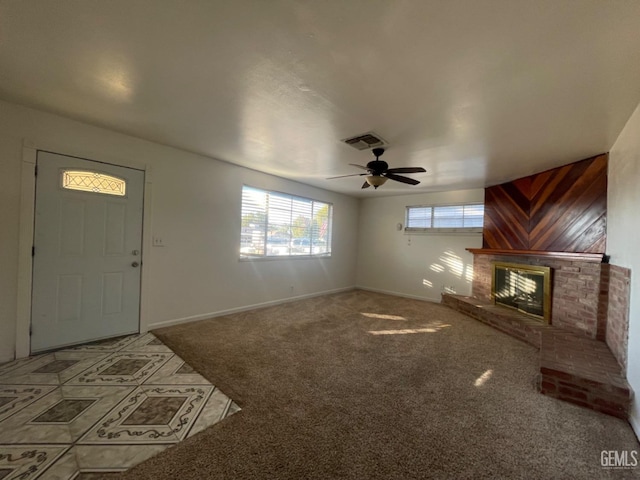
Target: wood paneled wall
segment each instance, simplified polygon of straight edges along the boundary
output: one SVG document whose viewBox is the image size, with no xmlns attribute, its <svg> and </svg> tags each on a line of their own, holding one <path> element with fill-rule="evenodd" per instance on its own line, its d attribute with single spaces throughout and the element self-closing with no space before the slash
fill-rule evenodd
<svg viewBox="0 0 640 480">
<path fill-rule="evenodd" d="M 608 154 L 602 154 L 591 158 L 510 182 L 485 189 L 485 210 L 483 234 L 483 248 L 498 249 L 567 252 L 605 253 L 606 243 L 607 169 Z"/>
</svg>

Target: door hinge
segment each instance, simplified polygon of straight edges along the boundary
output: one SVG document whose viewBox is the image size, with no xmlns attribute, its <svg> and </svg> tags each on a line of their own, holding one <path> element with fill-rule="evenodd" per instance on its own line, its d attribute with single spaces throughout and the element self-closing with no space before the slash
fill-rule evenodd
<svg viewBox="0 0 640 480">
<path fill-rule="evenodd" d="M 29 331 L 29 336 L 32 336 L 33 332 L 33 328 L 34 327 L 30 326 Z"/>
<path fill-rule="evenodd" d="M 36 164 L 34 171 L 34 174 L 37 178 L 38 171 L 38 167 Z"/>
<path fill-rule="evenodd" d="M 35 246 L 32 246 L 32 257 L 35 256 Z"/>
</svg>

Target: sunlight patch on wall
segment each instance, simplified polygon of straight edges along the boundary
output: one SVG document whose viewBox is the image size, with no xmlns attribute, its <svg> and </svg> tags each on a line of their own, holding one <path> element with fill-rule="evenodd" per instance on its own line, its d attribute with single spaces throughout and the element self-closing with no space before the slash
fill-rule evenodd
<svg viewBox="0 0 640 480">
<path fill-rule="evenodd" d="M 468 264 L 465 268 L 465 279 L 467 283 L 471 283 L 473 280 L 473 266 L 472 264 Z"/>
<path fill-rule="evenodd" d="M 423 285 L 429 288 L 433 288 L 433 283 L 430 281 L 426 279 L 423 279 Z"/>
<path fill-rule="evenodd" d="M 439 259 L 450 271 L 453 274 L 461 278 L 464 270 L 464 263 L 461 257 L 457 255 L 453 252 L 449 250 L 444 252 L 443 254 Z"/>
<path fill-rule="evenodd" d="M 433 271 L 439 273 L 443 272 L 445 270 L 444 266 L 441 265 L 436 263 L 434 263 L 428 268 Z"/>
<path fill-rule="evenodd" d="M 482 386 L 491 378 L 493 371 L 492 369 L 488 369 L 479 377 L 475 380 L 474 384 L 477 388 Z"/>
<path fill-rule="evenodd" d="M 364 317 L 372 318 L 388 320 L 401 320 L 405 321 L 408 320 L 404 317 L 400 316 L 383 314 L 369 313 L 361 312 L 361 315 L 366 316 Z"/>
</svg>

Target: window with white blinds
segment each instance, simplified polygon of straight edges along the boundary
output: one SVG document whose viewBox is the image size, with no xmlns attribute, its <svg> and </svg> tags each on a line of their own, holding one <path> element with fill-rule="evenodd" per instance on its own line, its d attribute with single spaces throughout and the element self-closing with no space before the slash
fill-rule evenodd
<svg viewBox="0 0 640 480">
<path fill-rule="evenodd" d="M 424 232 L 464 232 L 469 233 L 482 231 L 484 215 L 484 204 L 462 204 L 457 205 L 408 206 L 406 212 L 405 231 Z"/>
<path fill-rule="evenodd" d="M 307 198 L 294 196 L 283 193 L 267 191 L 244 185 L 242 193 L 241 234 L 240 257 L 245 258 L 309 256 L 331 256 L 332 205 Z"/>
</svg>

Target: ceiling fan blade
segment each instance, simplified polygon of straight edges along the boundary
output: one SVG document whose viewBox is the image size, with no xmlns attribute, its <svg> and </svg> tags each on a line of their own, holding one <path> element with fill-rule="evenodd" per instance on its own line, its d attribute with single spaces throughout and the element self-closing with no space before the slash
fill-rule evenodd
<svg viewBox="0 0 640 480">
<path fill-rule="evenodd" d="M 387 170 L 387 173 L 393 173 L 391 174 L 400 173 L 419 173 L 426 172 L 426 170 L 422 167 L 401 167 L 399 168 L 392 168 Z"/>
<path fill-rule="evenodd" d="M 388 172 L 383 175 L 386 177 L 392 180 L 412 185 L 416 185 L 420 183 L 419 181 L 411 178 L 397 175 Z"/>
<path fill-rule="evenodd" d="M 359 168 L 364 170 L 369 171 L 369 169 L 367 167 L 356 164 L 349 163 L 349 165 Z"/>
<path fill-rule="evenodd" d="M 357 173 L 355 174 L 350 174 L 338 176 L 328 177 L 325 179 L 332 179 L 348 177 L 355 176 L 359 176 L 368 175 L 365 173 Z"/>
<path fill-rule="evenodd" d="M 362 186 L 361 188 L 363 189 L 371 187 L 370 186 L 370 184 L 366 181 L 365 181 Z"/>
</svg>

